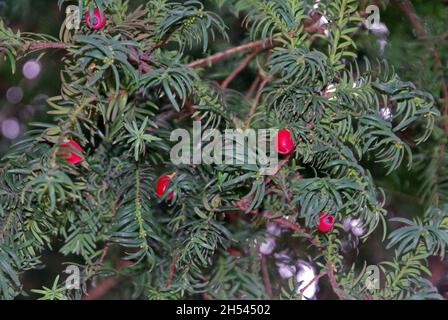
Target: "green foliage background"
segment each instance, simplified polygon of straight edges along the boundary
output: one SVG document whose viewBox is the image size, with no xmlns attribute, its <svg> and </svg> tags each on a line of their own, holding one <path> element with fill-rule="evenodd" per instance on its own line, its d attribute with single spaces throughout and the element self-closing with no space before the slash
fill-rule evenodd
<svg viewBox="0 0 448 320">
<path fill-rule="evenodd" d="M 359 253 L 349 259 L 340 253 L 341 226 L 326 237 L 311 231 L 288 236 L 282 246 L 293 248 L 305 259 L 308 255 L 321 273 L 328 268 L 328 260 L 336 267 L 337 289 L 330 278 L 321 280 L 320 298 L 349 298 L 360 299 L 441 298 L 426 280 L 428 256 L 444 256 L 448 237 L 446 138 L 440 80 L 447 79 L 448 53 L 447 35 L 448 9 L 446 1 L 412 1 L 428 36 L 419 38 L 397 4 L 381 1 L 381 20 L 390 29 L 384 54 L 378 49 L 377 36 L 363 29 L 351 30 L 361 19 L 338 15 L 343 6 L 348 14 L 354 14 L 359 1 L 321 1 L 328 4 L 328 15 L 339 21 L 330 28 L 330 42 L 341 44 L 328 50 L 324 36 L 311 43 L 306 32 L 299 28 L 307 16 L 301 5 L 312 1 L 271 1 L 263 8 L 263 1 L 237 0 L 204 1 L 204 11 L 194 0 L 176 4 L 163 0 L 149 2 L 144 29 L 149 31 L 134 44 L 141 26 L 123 23 L 112 32 L 126 34 L 129 40 L 84 34 L 71 39 L 76 44 L 66 57 L 66 89 L 75 94 L 70 99 L 60 96 L 59 73 L 64 52 L 51 51 L 41 59 L 45 72 L 32 84 L 21 79 L 19 61 L 14 77 L 7 62 L 0 65 L 1 112 L 21 117 L 39 143 L 27 140 L 10 150 L 11 141 L 0 142 L 3 154 L 1 190 L 0 295 L 4 298 L 22 297 L 79 298 L 79 293 L 66 292 L 56 280 L 53 289 L 34 290 L 52 286 L 64 263 L 75 262 L 82 266 L 83 280 L 91 286 L 91 279 L 111 276 L 120 281 L 108 298 L 269 298 L 261 276 L 258 254 L 251 239 L 262 239 L 266 218 L 229 222 L 224 212 L 237 209 L 235 201 L 252 194 L 245 214 L 258 207 L 277 216 L 287 215 L 308 229 L 315 224 L 319 210 L 333 211 L 340 224 L 346 216 L 361 217 L 370 233 L 360 242 Z M 265 196 L 265 184 L 253 168 L 223 167 L 174 168 L 166 160 L 169 131 L 178 126 L 189 127 L 191 120 L 164 123 L 158 130 L 154 125 L 157 116 L 195 106 L 193 117 L 202 116 L 209 127 L 221 128 L 239 126 L 251 105 L 242 98 L 260 71 L 273 77 L 250 124 L 254 128 L 288 126 L 298 142 L 294 159 L 274 179 L 274 195 Z M 58 38 L 62 17 L 55 1 L 19 1 L 6 1 L 2 13 L 13 30 L 32 31 Z M 184 67 L 191 61 L 252 40 L 263 39 L 278 33 L 286 35 L 283 47 L 274 49 L 271 55 L 260 55 L 223 92 L 216 86 L 246 55 L 239 53 L 199 71 Z M 59 162 L 54 146 L 71 128 L 89 151 L 89 162 L 78 169 Z M 159 204 L 154 197 L 154 181 L 159 174 L 177 171 L 173 187 L 177 194 L 173 205 Z M 10 85 L 22 85 L 25 91 L 24 101 L 41 107 L 35 116 L 22 115 L 2 98 Z M 362 287 L 364 262 L 384 267 L 383 289 L 371 294 Z M 127 58 L 140 45 L 152 52 L 151 71 L 140 75 Z M 270 261 L 275 298 L 300 298 L 290 284 L 277 279 L 274 263 Z M 378 117 L 379 106 L 389 99 L 397 102 L 394 111 L 402 111 L 392 125 Z M 338 82 L 337 104 L 318 96 L 332 81 Z M 125 1 L 96 1 L 110 7 L 123 22 Z M 232 245 L 245 252 L 238 260 L 225 252 Z M 103 62 L 95 76 L 88 72 L 89 64 Z M 174 256 L 176 269 L 171 285 L 166 287 Z M 431 46 L 435 45 L 443 66 L 436 66 Z M 160 49 L 152 50 L 150 44 L 170 38 Z M 97 94 L 103 98 L 98 106 L 85 92 Z M 307 236 L 313 236 L 321 245 L 308 247 Z M 46 104 L 34 98 L 42 93 L 52 98 Z M 111 244 L 105 260 L 101 257 L 105 243 Z M 289 204 L 283 190 L 289 190 L 294 197 Z M 123 259 L 133 264 L 119 272 Z M 131 1 L 129 13 L 136 9 L 140 1 Z M 83 108 L 100 114 L 104 124 Z M 122 86 L 132 93 L 128 95 L 120 93 Z M 44 113 L 51 110 L 52 118 Z"/>
</svg>

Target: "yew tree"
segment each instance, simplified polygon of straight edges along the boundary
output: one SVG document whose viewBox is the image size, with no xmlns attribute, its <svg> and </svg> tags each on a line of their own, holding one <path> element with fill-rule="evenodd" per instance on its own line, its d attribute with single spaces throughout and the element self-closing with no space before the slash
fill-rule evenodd
<svg viewBox="0 0 448 320">
<path fill-rule="evenodd" d="M 435 287 L 427 280 L 429 256 L 444 256 L 448 243 L 448 216 L 446 179 L 437 190 L 423 169 L 436 166 L 424 157 L 431 150 L 437 150 L 437 161 L 445 156 L 446 122 L 446 99 L 413 83 L 411 77 L 402 77 L 390 62 L 359 49 L 362 40 L 376 38 L 368 7 L 371 3 L 385 9 L 386 1 L 326 0 L 239 0 L 189 1 L 59 0 L 60 15 L 65 16 L 68 5 L 78 18 L 68 15 L 57 36 L 14 30 L 0 19 L 0 55 L 3 64 L 9 64 L 12 72 L 26 59 L 40 59 L 48 54 L 60 53 L 60 94 L 47 99 L 48 121 L 28 124 L 29 130 L 0 161 L 0 298 L 11 299 L 27 293 L 21 279 L 30 270 L 43 269 L 48 252 L 57 252 L 80 269 L 80 289 L 67 288 L 62 272 L 51 288 L 32 288 L 35 295 L 48 299 L 76 299 L 93 294 L 106 277 L 114 280 L 122 298 L 171 299 L 314 299 L 320 297 L 346 299 L 386 299 L 441 298 Z M 176 142 L 169 138 L 176 128 L 192 132 L 194 122 L 199 122 L 203 130 L 236 131 L 272 129 L 279 160 L 272 175 L 260 174 L 260 165 L 234 162 L 174 164 L 170 153 Z M 421 209 L 416 215 L 390 213 L 385 203 L 394 195 L 384 189 L 384 180 L 412 173 L 422 178 Z M 388 253 L 376 258 L 359 252 L 361 247 L 379 248 Z M 409 1 L 397 1 L 396 10 L 409 9 Z M 437 175 L 446 178 L 445 161 Z M 426 47 L 431 58 L 438 48 Z M 201 153 L 207 143 L 194 151 Z"/>
</svg>

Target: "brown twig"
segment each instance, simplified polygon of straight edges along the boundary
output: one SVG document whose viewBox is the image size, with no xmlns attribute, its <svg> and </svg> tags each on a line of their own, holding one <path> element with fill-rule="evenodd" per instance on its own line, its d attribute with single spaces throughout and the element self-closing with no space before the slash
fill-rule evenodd
<svg viewBox="0 0 448 320">
<path fill-rule="evenodd" d="M 144 71 L 142 72 L 146 73 L 150 72 L 152 68 L 144 61 L 143 61 L 142 57 L 137 57 L 138 55 L 135 49 L 134 55 L 130 54 L 128 56 L 128 60 L 132 63 L 138 66 L 139 70 L 140 71 Z"/>
<path fill-rule="evenodd" d="M 393 0 L 400 8 L 404 13 L 413 26 L 416 32 L 418 37 L 422 37 L 426 36 L 426 32 L 420 20 L 415 11 L 415 9 L 412 3 L 408 0 Z"/>
<path fill-rule="evenodd" d="M 281 217 L 277 217 L 268 211 L 265 211 L 263 214 L 264 217 L 269 220 L 275 223 L 293 231 L 299 233 L 303 234 L 304 237 L 308 239 L 310 243 L 321 251 L 325 248 L 320 244 L 320 243 L 318 239 L 314 237 L 310 234 L 310 231 L 303 227 L 298 224 L 288 220 L 288 219 Z"/>
<path fill-rule="evenodd" d="M 246 56 L 240 63 L 229 75 L 222 83 L 220 87 L 224 89 L 228 87 L 228 86 L 231 82 L 241 71 L 245 69 L 245 68 L 253 58 L 259 54 L 262 50 L 261 49 L 257 49 Z"/>
<path fill-rule="evenodd" d="M 87 293 L 82 297 L 82 300 L 97 300 L 101 298 L 105 295 L 118 284 L 123 279 L 119 279 L 111 277 L 107 277 L 94 287 Z M 118 265 L 118 271 L 120 271 L 130 266 L 132 263 L 128 261 L 121 261 Z"/>
<path fill-rule="evenodd" d="M 267 185 L 271 182 L 273 176 L 275 176 L 281 169 L 281 168 L 289 162 L 291 156 L 289 153 L 284 159 L 280 160 L 280 161 L 277 165 L 274 172 L 269 176 L 265 178 L 264 184 Z"/>
<path fill-rule="evenodd" d="M 173 257 L 173 258 L 172 262 L 170 266 L 169 273 L 166 283 L 166 288 L 169 288 L 171 285 L 172 281 L 174 277 L 175 270 L 177 261 L 177 257 L 178 253 L 176 252 Z"/>
<path fill-rule="evenodd" d="M 211 64 L 233 54 L 238 53 L 245 50 L 252 49 L 260 48 L 265 49 L 270 49 L 280 44 L 281 43 L 280 38 L 275 39 L 268 37 L 265 41 L 261 40 L 252 41 L 235 47 L 230 48 L 207 57 L 196 60 L 187 65 L 188 67 L 192 68 L 196 68 Z M 312 25 L 304 28 L 304 31 L 307 32 L 313 31 L 322 32 L 324 29 L 318 26 Z M 294 34 L 290 34 L 287 36 L 291 36 Z"/>
<path fill-rule="evenodd" d="M 302 233 L 306 234 L 308 231 L 304 228 L 297 224 L 288 220 L 288 219 L 282 217 L 278 217 L 274 215 L 268 211 L 263 212 L 263 216 L 267 219 L 295 232 Z"/>
<path fill-rule="evenodd" d="M 194 61 L 187 65 L 188 67 L 192 68 L 196 68 L 211 64 L 224 58 L 228 56 L 245 50 L 264 47 L 263 46 L 263 41 L 261 40 L 256 40 L 258 41 L 253 41 L 239 46 L 230 48 L 207 57 Z M 266 41 L 267 46 L 269 41 Z"/>
<path fill-rule="evenodd" d="M 169 110 L 164 112 L 157 115 L 153 121 L 154 125 L 148 128 L 147 131 L 147 132 L 152 133 L 157 131 L 161 125 L 162 125 L 166 124 L 168 120 L 175 116 L 177 114 L 179 114 L 176 110 L 172 109 Z"/>
<path fill-rule="evenodd" d="M 105 258 L 107 255 L 109 251 L 109 244 L 106 244 L 102 251 L 102 253 L 99 259 L 98 263 L 101 265 L 104 263 Z"/>
<path fill-rule="evenodd" d="M 66 48 L 67 45 L 65 43 L 61 42 L 37 42 L 35 43 L 28 43 L 25 47 L 25 51 L 29 50 L 46 49 L 62 49 Z"/>
<path fill-rule="evenodd" d="M 315 277 L 305 286 L 300 290 L 300 293 L 303 294 L 306 289 L 321 278 L 327 274 L 326 272 L 323 272 L 321 273 Z"/>
<path fill-rule="evenodd" d="M 271 282 L 270 280 L 268 268 L 267 263 L 267 259 L 265 255 L 262 255 L 261 258 L 260 265 L 261 263 L 261 268 L 262 276 L 266 292 L 269 298 L 272 299 L 273 295 Z"/>
<path fill-rule="evenodd" d="M 252 83 L 247 93 L 244 98 L 244 101 L 248 101 L 252 96 L 258 86 L 260 81 L 261 81 L 261 77 L 262 76 L 258 75 L 257 76 Z"/>
<path fill-rule="evenodd" d="M 341 300 L 346 300 L 347 298 L 347 296 L 343 290 L 341 290 L 339 285 L 335 277 L 335 273 L 334 275 L 335 270 L 334 265 L 330 262 L 332 261 L 327 261 L 327 266 L 326 266 L 328 278 L 331 286 L 334 292 L 338 297 Z"/>
<path fill-rule="evenodd" d="M 82 298 L 82 300 L 97 300 L 104 296 L 113 288 L 119 283 L 119 280 L 110 277 L 105 279 L 98 285 Z"/>
<path fill-rule="evenodd" d="M 244 127 L 247 128 L 248 128 L 251 120 L 255 112 L 259 101 L 263 92 L 263 90 L 267 84 L 268 83 L 271 81 L 272 77 L 273 76 L 266 76 L 260 84 L 255 98 L 249 111 L 245 123 Z"/>
<path fill-rule="evenodd" d="M 252 196 L 253 195 L 249 194 L 238 200 L 235 205 L 242 211 L 247 211 L 248 207 L 252 200 Z M 266 177 L 263 184 L 267 185 L 271 182 L 272 178 L 272 176 L 276 175 L 281 168 L 286 164 L 288 163 L 290 156 L 289 154 L 286 158 L 281 160 L 277 165 L 274 172 L 273 172 L 271 176 Z M 254 214 L 258 214 L 258 210 L 253 210 L 252 213 Z M 267 194 L 273 191 L 268 189 L 265 194 Z"/>
</svg>

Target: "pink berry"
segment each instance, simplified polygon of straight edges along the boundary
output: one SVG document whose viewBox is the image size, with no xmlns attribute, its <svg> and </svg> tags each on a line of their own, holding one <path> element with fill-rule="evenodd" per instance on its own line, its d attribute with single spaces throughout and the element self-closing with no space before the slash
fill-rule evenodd
<svg viewBox="0 0 448 320">
<path fill-rule="evenodd" d="M 320 214 L 319 212 L 319 222 L 317 226 L 317 229 L 322 232 L 325 233 L 329 232 L 333 227 L 334 223 L 334 217 L 331 215 L 327 213 L 325 214 L 321 212 Z"/>
<path fill-rule="evenodd" d="M 279 130 L 275 138 L 275 144 L 277 152 L 282 155 L 286 155 L 292 152 L 293 151 L 295 146 L 292 137 L 291 132 L 287 129 L 282 129 L 280 130 Z"/>
<path fill-rule="evenodd" d="M 60 145 L 61 151 L 58 155 L 68 162 L 75 164 L 82 162 L 84 158 L 82 154 L 83 152 L 82 148 L 76 141 L 72 140 L 68 140 L 67 143 L 64 143 Z"/>
<path fill-rule="evenodd" d="M 171 179 L 171 177 L 167 175 L 163 175 L 157 180 L 156 185 L 156 195 L 160 198 L 162 198 L 165 193 L 166 190 L 169 182 Z M 168 201 L 172 199 L 174 195 L 174 191 L 171 191 L 168 195 L 166 199 Z"/>
<path fill-rule="evenodd" d="M 90 10 L 86 12 L 85 17 L 87 26 L 95 30 L 99 30 L 103 28 L 105 25 L 107 20 L 106 15 L 104 12 L 97 8 L 93 8 L 93 17 L 91 20 L 90 11 Z"/>
</svg>

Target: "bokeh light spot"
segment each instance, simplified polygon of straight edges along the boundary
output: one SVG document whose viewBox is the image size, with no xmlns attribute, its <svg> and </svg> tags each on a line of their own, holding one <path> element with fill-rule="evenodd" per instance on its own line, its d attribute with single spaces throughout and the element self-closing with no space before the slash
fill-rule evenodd
<svg viewBox="0 0 448 320">
<path fill-rule="evenodd" d="M 32 80 L 36 78 L 40 74 L 42 67 L 41 69 L 41 64 L 35 60 L 29 60 L 23 65 L 22 72 L 25 78 L 29 80 Z"/>
<path fill-rule="evenodd" d="M 16 139 L 19 135 L 21 130 L 19 122 L 16 118 L 6 118 L 1 124 L 1 131 L 4 137 L 5 137 L 12 140 Z"/>
<path fill-rule="evenodd" d="M 17 104 L 22 101 L 23 97 L 23 92 L 22 88 L 18 87 L 12 87 L 8 89 L 6 95 L 7 101 L 12 104 Z"/>
</svg>

